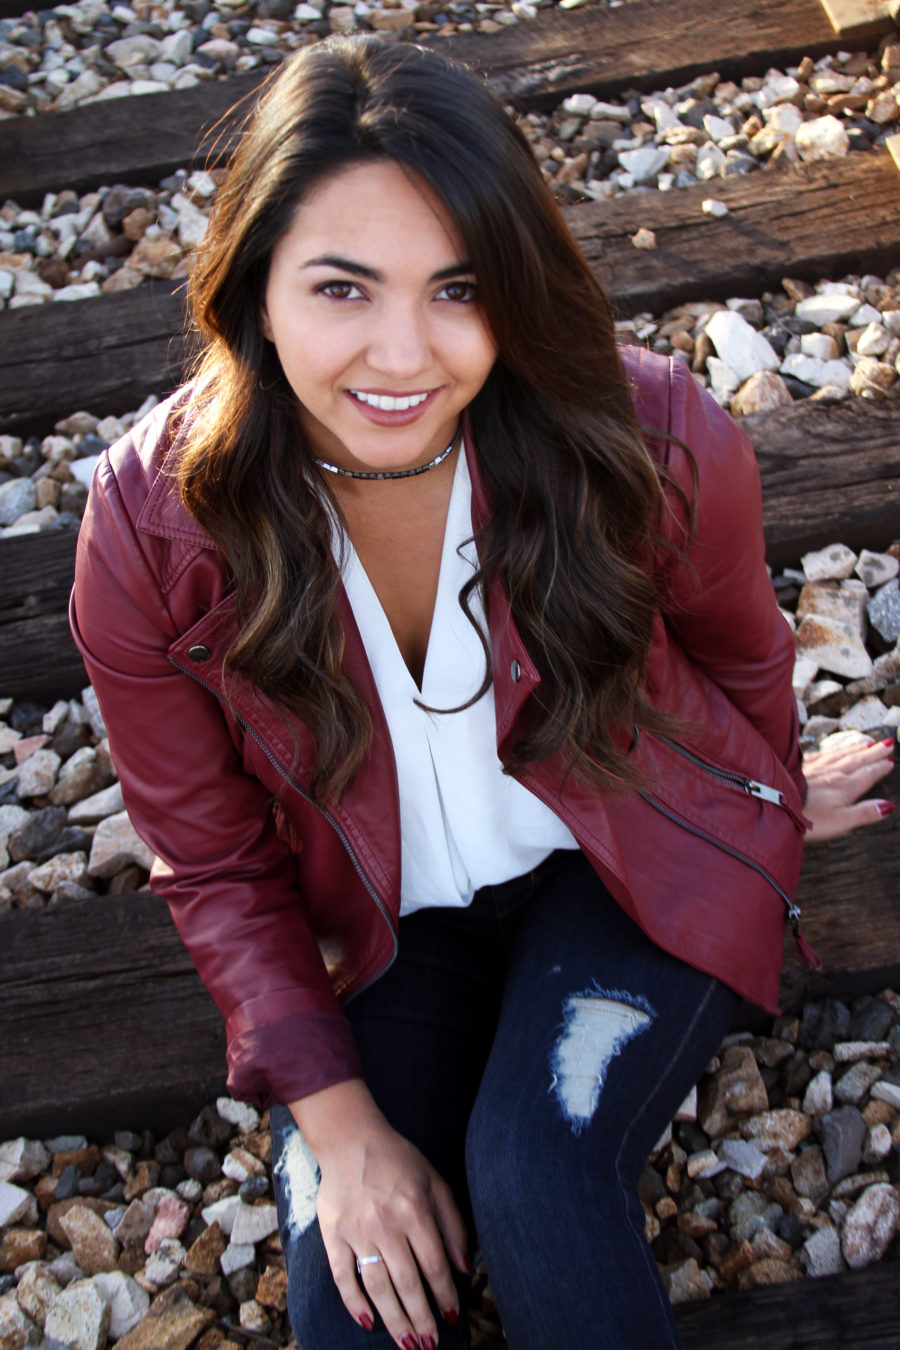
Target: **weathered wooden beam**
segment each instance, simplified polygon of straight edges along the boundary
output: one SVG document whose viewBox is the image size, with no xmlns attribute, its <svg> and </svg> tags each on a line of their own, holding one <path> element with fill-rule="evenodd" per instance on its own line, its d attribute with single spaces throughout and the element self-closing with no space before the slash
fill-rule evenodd
<svg viewBox="0 0 900 1350">
<path fill-rule="evenodd" d="M 724 8 L 719 0 L 691 0 L 689 23 L 681 0 L 640 0 L 615 9 L 593 7 L 543 13 L 535 22 L 522 22 L 499 33 L 422 38 L 425 43 L 481 71 L 496 94 L 522 108 L 550 107 L 574 91 L 586 91 L 612 98 L 629 88 L 650 89 L 683 84 L 699 73 L 715 69 L 728 78 L 764 71 L 768 66 L 790 64 L 806 54 L 817 57 L 840 46 L 860 45 L 851 38 L 837 38 L 817 0 L 738 0 Z M 115 181 L 152 184 L 176 168 L 205 161 L 215 138 L 209 132 L 237 101 L 253 93 L 262 75 L 252 72 L 192 89 L 118 100 L 112 117 L 109 103 L 86 105 L 66 113 L 0 121 L 0 200 L 9 197 L 26 206 L 38 204 L 46 192 L 68 187 L 81 191 Z"/>
<path fill-rule="evenodd" d="M 676 1315 L 685 1350 L 771 1350 L 896 1350 L 900 1343 L 900 1285 L 895 1264 L 887 1263 L 866 1269 L 739 1293 L 716 1294 L 708 1301 L 676 1307 Z"/>
<path fill-rule="evenodd" d="M 88 682 L 82 661 L 68 627 L 67 606 L 73 578 L 77 534 L 73 531 L 44 533 L 0 540 L 0 690 L 17 697 L 41 701 L 76 695 Z"/>
<path fill-rule="evenodd" d="M 896 10 L 895 0 L 821 0 L 824 10 L 836 33 L 842 37 L 873 40 L 894 30 L 894 22 L 892 12 Z"/>
<path fill-rule="evenodd" d="M 109 1129 L 143 1120 L 149 1110 L 173 1123 L 220 1088 L 225 1073 L 221 1019 L 189 961 L 163 903 L 147 892 L 65 904 L 54 910 L 0 913 L 0 1025 L 4 1027 L 0 1089 L 0 1138 L 47 1131 Z M 843 993 L 851 983 L 859 992 L 880 989 L 887 973 L 900 974 L 900 900 L 894 879 L 900 874 L 900 822 L 888 820 L 875 831 L 808 850 L 799 897 L 805 908 L 804 929 L 825 963 L 826 975 L 813 978 L 791 957 L 782 986 L 785 1006 L 794 1006 L 804 994 L 827 988 Z"/>
<path fill-rule="evenodd" d="M 727 203 L 730 214 L 718 220 L 702 213 L 701 203 L 711 190 L 708 183 L 668 193 L 651 193 L 566 208 L 566 217 L 588 260 L 622 316 L 646 310 L 657 312 L 687 298 L 757 295 L 787 274 L 812 280 L 854 272 L 886 270 L 900 262 L 900 194 L 896 190 L 896 172 L 887 152 L 715 181 L 715 194 Z M 21 309 L 0 313 L 0 347 L 8 354 L 0 369 L 0 432 L 48 432 L 56 420 L 80 406 L 101 413 L 126 411 L 139 405 L 148 394 L 168 391 L 179 382 L 186 348 L 182 338 L 183 302 L 165 283 L 156 282 L 129 292 L 82 301 Z M 634 248 L 630 240 L 641 225 L 656 232 L 657 247 L 651 251 Z"/>
</svg>

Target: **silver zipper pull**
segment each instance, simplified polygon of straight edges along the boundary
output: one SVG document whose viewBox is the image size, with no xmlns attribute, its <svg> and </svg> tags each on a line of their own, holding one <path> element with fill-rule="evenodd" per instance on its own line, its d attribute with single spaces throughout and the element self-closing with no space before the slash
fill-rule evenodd
<svg viewBox="0 0 900 1350">
<path fill-rule="evenodd" d="M 747 780 L 746 789 L 749 794 L 760 799 L 779 806 L 784 806 L 784 798 L 781 791 L 770 786 L 754 780 Z"/>
</svg>

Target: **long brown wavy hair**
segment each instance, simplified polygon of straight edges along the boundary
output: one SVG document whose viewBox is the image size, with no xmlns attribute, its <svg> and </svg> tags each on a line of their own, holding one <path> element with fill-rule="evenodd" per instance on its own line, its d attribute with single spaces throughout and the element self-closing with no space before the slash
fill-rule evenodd
<svg viewBox="0 0 900 1350">
<path fill-rule="evenodd" d="M 192 400 L 182 415 L 185 446 L 179 469 L 181 498 L 222 550 L 233 573 L 240 630 L 225 666 L 249 678 L 275 705 L 304 719 L 316 739 L 318 767 L 312 787 L 317 800 L 339 797 L 356 774 L 372 738 L 366 705 L 342 669 L 344 634 L 334 605 L 340 580 L 331 553 L 331 501 L 300 430 L 296 401 L 259 319 L 272 251 L 303 199 L 325 177 L 362 162 L 393 161 L 423 179 L 442 200 L 459 231 L 478 283 L 480 305 L 499 352 L 494 367 L 469 410 L 475 443 L 493 504 L 492 519 L 478 539 L 480 568 L 459 598 L 468 614 L 471 595 L 499 570 L 516 624 L 541 676 L 521 738 L 504 755 L 507 771 L 560 751 L 566 766 L 604 790 L 635 784 L 626 749 L 632 727 L 672 729 L 647 700 L 643 679 L 657 597 L 650 566 L 664 502 L 659 474 L 645 446 L 616 348 L 610 307 L 561 218 L 523 135 L 474 76 L 426 49 L 366 37 L 331 39 L 303 50 L 280 69 L 247 119 L 189 285 L 202 350 Z M 490 650 L 482 633 L 487 668 L 479 697 L 490 685 Z"/>
</svg>

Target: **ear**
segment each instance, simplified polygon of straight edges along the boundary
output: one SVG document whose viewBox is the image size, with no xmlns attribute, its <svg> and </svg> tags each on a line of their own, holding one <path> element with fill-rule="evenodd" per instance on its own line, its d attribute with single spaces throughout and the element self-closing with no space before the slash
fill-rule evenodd
<svg viewBox="0 0 900 1350">
<path fill-rule="evenodd" d="M 264 337 L 269 341 L 274 342 L 272 329 L 264 302 L 260 307 L 259 315 L 260 327 Z"/>
</svg>

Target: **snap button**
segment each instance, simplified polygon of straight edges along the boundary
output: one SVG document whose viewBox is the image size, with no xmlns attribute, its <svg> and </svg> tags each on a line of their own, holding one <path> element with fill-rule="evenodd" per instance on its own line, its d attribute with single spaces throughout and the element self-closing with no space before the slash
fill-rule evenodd
<svg viewBox="0 0 900 1350">
<path fill-rule="evenodd" d="M 211 655 L 210 649 L 204 645 L 194 645 L 188 650 L 188 658 L 197 663 L 202 663 L 208 660 Z"/>
<path fill-rule="evenodd" d="M 518 659 L 514 658 L 512 661 L 510 668 L 510 672 L 513 682 L 517 683 L 521 680 L 522 670 Z"/>
</svg>

